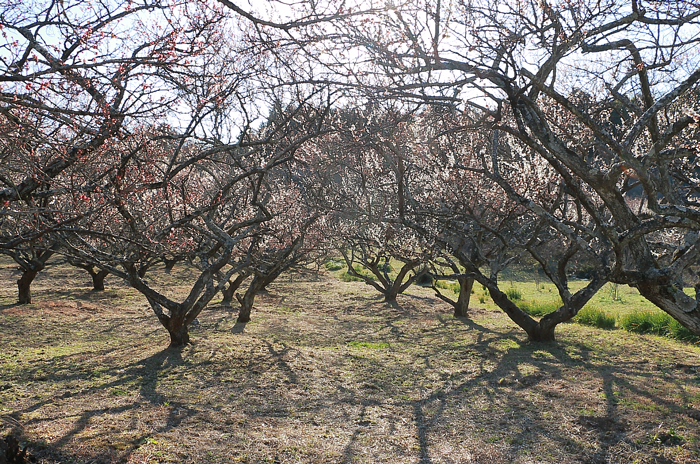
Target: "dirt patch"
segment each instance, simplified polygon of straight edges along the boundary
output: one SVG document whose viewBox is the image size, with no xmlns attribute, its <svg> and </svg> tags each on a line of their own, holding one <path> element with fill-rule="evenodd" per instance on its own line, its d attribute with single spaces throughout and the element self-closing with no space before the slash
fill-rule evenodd
<svg viewBox="0 0 700 464">
<path fill-rule="evenodd" d="M 75 317 L 87 314 L 96 314 L 103 313 L 107 310 L 100 305 L 92 304 L 87 304 L 80 302 L 50 301 L 44 301 L 40 304 L 30 305 L 13 305 L 0 309 L 1 313 L 9 316 L 34 315 L 38 313 L 53 316 L 68 316 Z"/>
</svg>

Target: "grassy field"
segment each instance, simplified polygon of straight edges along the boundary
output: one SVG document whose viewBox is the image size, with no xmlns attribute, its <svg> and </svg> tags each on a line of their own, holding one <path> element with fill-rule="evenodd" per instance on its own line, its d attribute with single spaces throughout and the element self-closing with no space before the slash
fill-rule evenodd
<svg viewBox="0 0 700 464">
<path fill-rule="evenodd" d="M 107 278 L 107 292 L 91 293 L 86 272 L 54 266 L 36 278 L 33 305 L 17 306 L 14 266 L 3 258 L 0 271 L 0 433 L 18 430 L 33 456 L 41 463 L 163 463 L 168 462 L 329 463 L 694 463 L 700 461 L 700 347 L 661 337 L 568 324 L 558 328 L 556 344 L 533 344 L 485 298 L 480 304 L 481 287 L 476 288 L 471 319 L 453 319 L 450 308 L 433 297 L 431 290 L 414 286 L 393 305 L 385 304 L 374 290 L 363 283 L 339 281 L 334 274 L 284 276 L 257 300 L 251 324 L 235 324 L 236 310 L 213 304 L 200 317 L 201 325 L 192 332 L 193 344 L 180 352 L 164 350 L 169 340 L 141 296 L 118 281 Z M 174 296 L 186 292 L 187 269 L 177 268 L 171 276 L 155 274 Z M 551 291 L 522 284 L 522 300 L 550 299 Z M 639 309 L 640 297 L 624 291 L 617 312 Z M 593 304 L 614 307 L 596 295 Z"/>
<path fill-rule="evenodd" d="M 655 306 L 639 294 L 638 290 L 627 286 L 607 284 L 596 294 L 586 306 L 592 308 L 603 310 L 619 318 L 634 311 L 644 310 L 649 311 L 659 311 Z M 511 281 L 507 280 L 501 283 L 505 292 L 510 288 L 518 290 L 522 295 L 521 300 L 536 305 L 540 304 L 545 305 L 560 301 L 556 288 L 552 283 L 541 283 L 538 288 L 534 282 Z M 478 302 L 480 297 L 485 297 L 485 302 L 480 305 L 490 309 L 496 309 L 496 307 L 482 288 L 476 285 L 475 296 Z M 574 279 L 570 284 L 570 289 L 572 293 L 585 286 L 588 282 Z"/>
<path fill-rule="evenodd" d="M 503 291 L 515 291 L 522 296 L 516 303 L 523 303 L 531 307 L 539 307 L 548 308 L 561 302 L 555 286 L 550 282 L 541 277 L 537 285 L 534 280 L 534 272 L 530 269 L 514 271 L 505 270 L 501 275 L 500 284 Z M 638 290 L 624 285 L 606 284 L 585 307 L 600 310 L 608 313 L 618 319 L 633 312 L 640 311 L 660 312 L 655 306 L 639 294 Z M 493 310 L 498 309 L 489 296 L 485 288 L 475 283 L 473 290 L 472 303 L 484 309 Z M 345 270 L 345 264 L 341 259 L 337 258 L 330 261 L 327 266 L 338 279 L 351 281 L 358 279 L 348 276 Z M 573 278 L 569 281 L 569 288 L 572 293 L 584 287 L 589 282 Z M 457 282 L 440 281 L 446 289 L 445 294 L 451 297 L 451 289 L 457 294 L 459 288 Z M 392 260 L 390 276 L 395 277 L 401 263 Z M 364 274 L 370 275 L 368 271 L 357 265 L 356 270 Z M 693 288 L 687 288 L 688 292 L 694 293 Z M 443 270 L 448 273 L 452 271 Z"/>
</svg>

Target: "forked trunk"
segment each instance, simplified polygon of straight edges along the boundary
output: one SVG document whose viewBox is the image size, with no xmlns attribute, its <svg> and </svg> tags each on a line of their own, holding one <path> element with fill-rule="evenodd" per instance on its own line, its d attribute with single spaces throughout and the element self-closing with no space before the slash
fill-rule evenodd
<svg viewBox="0 0 700 464">
<path fill-rule="evenodd" d="M 577 315 L 580 310 L 603 285 L 607 281 L 595 276 L 590 283 L 570 297 L 567 302 L 555 311 L 545 315 L 538 322 L 531 317 L 516 305 L 502 292 L 494 285 L 489 282 L 485 283 L 493 300 L 510 318 L 514 322 L 526 332 L 530 341 L 541 342 L 549 342 L 555 340 L 554 332 L 557 325 L 570 320 Z"/>
<path fill-rule="evenodd" d="M 19 295 L 18 302 L 20 304 L 31 304 L 31 284 L 38 273 L 38 271 L 30 270 L 25 270 L 20 278 L 17 282 Z"/>
<path fill-rule="evenodd" d="M 397 297 L 399 292 L 399 289 L 397 285 L 394 285 L 388 289 L 384 294 L 384 301 L 390 303 L 396 302 Z"/>
<path fill-rule="evenodd" d="M 454 317 L 468 317 L 468 311 L 471 295 L 472 288 L 474 283 L 474 278 L 468 278 L 465 277 L 461 278 L 457 278 L 460 285 L 460 291 L 458 299 L 454 307 Z"/>
<path fill-rule="evenodd" d="M 93 291 L 104 291 L 105 289 L 104 284 L 104 280 L 109 273 L 109 271 L 101 270 L 99 272 L 95 272 L 91 273 L 92 280 L 93 284 Z"/>
<path fill-rule="evenodd" d="M 236 291 L 247 277 L 248 276 L 244 274 L 242 274 L 237 276 L 237 277 L 234 281 L 230 283 L 228 287 L 222 290 L 222 303 L 227 304 L 231 302 Z"/>
<path fill-rule="evenodd" d="M 555 341 L 555 329 L 557 324 L 544 324 L 544 326 L 541 322 L 535 326 L 533 330 L 527 331 L 529 341 L 538 342 L 550 342 Z"/>
</svg>

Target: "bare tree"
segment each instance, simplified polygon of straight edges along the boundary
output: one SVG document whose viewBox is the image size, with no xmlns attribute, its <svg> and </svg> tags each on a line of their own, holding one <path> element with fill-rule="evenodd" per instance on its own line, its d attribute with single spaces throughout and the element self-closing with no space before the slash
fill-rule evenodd
<svg viewBox="0 0 700 464">
<path fill-rule="evenodd" d="M 69 263 L 73 266 L 85 270 L 91 276 L 94 291 L 105 291 L 104 280 L 109 274 L 109 270 L 99 269 L 95 264 L 82 262 L 81 261 L 75 260 L 69 258 Z"/>
<path fill-rule="evenodd" d="M 642 294 L 695 333 L 700 335 L 700 286 L 696 286 L 696 298 L 685 295 L 678 282 L 684 271 L 697 262 L 700 245 L 697 232 L 700 227 L 697 167 L 697 85 L 700 73 L 693 49 L 698 45 L 700 12 L 692 1 L 661 3 L 637 0 L 622 4 L 614 1 L 532 2 L 509 5 L 490 0 L 427 3 L 408 1 L 387 10 L 386 14 L 343 25 L 347 38 L 375 62 L 375 75 L 383 70 L 383 80 L 365 80 L 380 95 L 414 101 L 440 101 L 474 108 L 486 114 L 482 127 L 490 129 L 494 138 L 511 137 L 546 161 L 557 172 L 566 200 L 581 206 L 580 220 L 554 216 L 498 176 L 493 163 L 487 169 L 512 200 L 544 219 L 572 244 L 594 224 L 599 243 L 613 259 L 599 268 L 599 273 L 614 282 L 635 286 Z M 658 243 L 669 234 L 684 237 L 675 243 Z M 676 247 L 675 259 L 663 260 L 669 246 Z"/>
<path fill-rule="evenodd" d="M 285 49 L 257 32 L 245 17 L 202 2 L 176 3 L 108 2 L 87 10 L 78 2 L 46 2 L 3 11 L 1 22 L 6 34 L 1 102 L 3 163 L 0 169 L 3 247 L 9 250 L 47 237 L 60 243 L 62 254 L 125 279 L 147 298 L 156 316 L 168 331 L 173 348 L 189 343 L 188 326 L 233 276 L 244 271 L 250 260 L 235 253 L 241 243 L 259 231 L 261 224 L 274 218 L 272 194 L 265 179 L 269 171 L 294 158 L 296 150 L 319 131 L 325 113 L 323 88 L 300 82 L 278 62 Z M 174 301 L 148 279 L 147 271 L 166 256 L 167 260 L 189 259 L 200 269 L 183 301 Z M 279 111 L 274 119 L 267 118 L 269 111 Z"/>
</svg>

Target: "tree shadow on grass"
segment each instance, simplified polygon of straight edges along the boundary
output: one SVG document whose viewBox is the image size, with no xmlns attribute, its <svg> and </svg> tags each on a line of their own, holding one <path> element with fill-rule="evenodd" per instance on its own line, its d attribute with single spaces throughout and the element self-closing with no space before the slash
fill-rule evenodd
<svg viewBox="0 0 700 464">
<path fill-rule="evenodd" d="M 216 431 L 229 433 L 231 429 L 199 415 L 210 407 L 197 402 L 194 396 L 201 387 L 184 376 L 192 371 L 212 378 L 209 382 L 227 382 L 221 391 L 208 391 L 227 410 L 233 410 L 248 420 L 268 423 L 261 435 L 273 431 L 268 424 L 309 416 L 322 423 L 324 417 L 341 417 L 342 462 L 369 461 L 366 443 L 383 446 L 374 429 L 372 412 L 385 407 L 400 409 L 402 417 L 389 417 L 387 430 L 404 432 L 413 426 L 409 439 L 415 448 L 398 449 L 399 462 L 433 463 L 446 461 L 440 449 L 446 439 L 458 444 L 462 435 L 474 462 L 508 462 L 527 459 L 527 452 L 539 453 L 537 446 L 545 444 L 559 456 L 571 455 L 571 462 L 607 462 L 615 460 L 615 440 L 629 440 L 629 428 L 620 421 L 620 390 L 649 399 L 655 405 L 675 405 L 651 391 L 634 385 L 628 379 L 640 365 L 623 361 L 600 362 L 601 352 L 578 341 L 539 344 L 524 342 L 525 335 L 517 329 L 491 329 L 471 320 L 456 319 L 446 315 L 417 319 L 403 313 L 384 311 L 376 317 L 327 318 L 324 323 L 353 328 L 351 339 L 391 341 L 391 347 L 349 351 L 340 339 L 325 346 L 320 335 L 301 344 L 295 331 L 273 331 L 274 340 L 252 342 L 229 358 L 203 372 L 191 352 L 164 350 L 125 366 L 100 371 L 111 378 L 100 381 L 87 394 L 99 390 L 114 391 L 121 404 L 103 408 L 88 406 L 68 425 L 72 428 L 46 447 L 58 453 L 71 447 L 93 421 L 104 419 L 126 421 L 145 405 L 161 408 L 164 416 L 149 431 L 131 435 L 125 449 L 105 448 L 103 456 L 62 455 L 58 462 L 90 462 L 125 461 L 153 434 L 181 427 L 174 433 L 186 440 L 192 436 L 181 421 L 188 418 L 202 422 L 202 429 L 221 427 Z M 577 383 L 573 368 L 593 373 L 601 380 L 600 409 L 576 418 L 578 397 L 569 392 L 558 393 L 553 384 L 563 378 L 566 388 Z M 41 375 L 55 375 L 58 381 L 78 380 L 87 370 L 70 367 L 70 355 Z M 190 388 L 190 394 L 175 401 L 163 396 L 160 380 L 169 375 L 178 382 L 176 389 Z M 298 363 L 311 349 L 331 367 L 320 376 L 304 368 L 317 365 Z M 326 388 L 319 381 L 330 384 L 324 394 L 309 401 L 306 392 Z M 54 419 L 40 418 L 47 425 L 60 418 L 53 407 L 47 409 Z M 111 440 L 120 439 L 110 429 L 103 433 Z M 559 425 L 549 416 L 563 411 Z M 121 397 L 119 391 L 139 393 Z M 62 405 L 60 397 L 48 400 Z M 653 375 L 647 366 L 643 375 Z"/>
<path fill-rule="evenodd" d="M 20 304 L 16 302 L 15 302 L 13 303 L 12 303 L 0 305 L 0 312 L 4 311 L 5 310 L 17 307 L 31 307 L 31 305 Z"/>
<path fill-rule="evenodd" d="M 231 333 L 234 334 L 239 334 L 243 333 L 247 323 L 241 322 L 236 322 L 232 328 L 231 329 Z"/>
<path fill-rule="evenodd" d="M 476 330 L 483 333 L 495 333 L 494 331 L 484 326 L 479 324 L 469 317 L 457 317 L 445 315 L 438 315 L 436 319 L 444 325 L 447 325 L 450 320 L 453 320 L 459 323 L 463 324 L 467 326 L 471 329 Z"/>
<path fill-rule="evenodd" d="M 73 421 L 73 426 L 51 442 L 40 440 L 29 440 L 29 449 L 35 457 L 63 462 L 80 462 L 84 460 L 91 462 L 125 462 L 132 453 L 151 435 L 168 431 L 179 426 L 182 421 L 197 413 L 186 404 L 176 401 L 168 401 L 157 391 L 158 377 L 180 368 L 185 364 L 182 355 L 182 350 L 168 348 L 123 368 L 114 368 L 107 371 L 118 378 L 92 387 L 86 391 L 78 392 L 77 395 L 88 395 L 104 391 L 115 397 L 132 397 L 127 404 L 84 409 Z M 167 416 L 161 425 L 144 434 L 136 434 L 125 442 L 110 439 L 108 444 L 94 456 L 79 456 L 66 453 L 65 449 L 85 432 L 91 423 L 100 422 L 100 418 L 128 413 L 144 407 L 143 399 L 152 405 L 167 409 Z M 21 417 L 67 398 L 74 396 L 70 391 L 66 394 L 41 401 L 15 412 L 12 416 Z M 61 416 L 33 418 L 25 422 L 26 426 L 33 425 L 35 429 L 40 424 L 46 422 L 50 423 Z M 61 378 L 64 382 L 74 378 L 79 378 L 80 374 Z M 132 417 L 132 424 L 126 430 L 136 430 L 136 425 Z M 138 395 L 130 393 L 133 386 L 138 387 Z"/>
<path fill-rule="evenodd" d="M 634 379 L 653 375 L 653 370 L 646 366 L 643 372 L 639 371 L 640 362 L 621 362 L 591 357 L 592 353 L 600 354 L 596 349 L 575 341 L 542 343 L 531 343 L 524 340 L 525 335 L 514 329 L 509 332 L 485 331 L 478 334 L 476 342 L 462 348 L 473 368 L 470 372 L 452 376 L 441 384 L 437 383 L 425 397 L 393 404 L 412 411 L 418 463 L 441 462 L 442 437 L 452 434 L 455 409 L 460 410 L 476 396 L 482 400 L 468 415 L 485 420 L 481 431 L 464 429 L 465 439 L 477 433 L 480 445 L 469 451 L 474 462 L 511 462 L 521 459 L 538 446 L 552 447 L 558 455 L 570 456 L 570 462 L 601 463 L 615 461 L 623 452 L 638 457 L 648 454 L 653 462 L 672 462 L 662 455 L 663 451 L 638 442 L 639 431 L 626 420 L 637 413 L 623 398 L 645 398 L 652 406 L 679 410 L 678 401 L 658 395 L 656 390 L 635 385 Z M 435 376 L 434 359 L 455 349 L 440 343 L 441 335 L 429 332 L 415 339 L 415 343 L 425 347 L 427 352 L 413 363 L 411 373 L 416 378 Z M 354 433 L 345 448 L 344 463 L 362 458 L 351 453 L 356 447 L 353 441 L 367 438 Z M 372 369 L 400 384 L 403 373 L 391 373 L 391 364 Z M 599 406 L 592 412 L 587 412 L 586 402 L 600 397 Z M 596 388 L 601 394 L 581 395 L 580 388 Z M 586 372 L 585 385 L 579 384 L 579 372 Z M 382 388 L 391 388 L 377 381 Z M 486 406 L 486 413 L 478 410 Z"/>
</svg>

